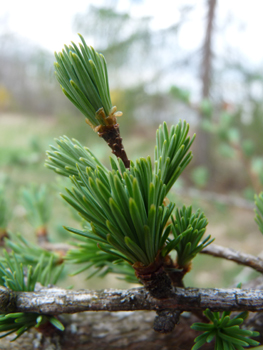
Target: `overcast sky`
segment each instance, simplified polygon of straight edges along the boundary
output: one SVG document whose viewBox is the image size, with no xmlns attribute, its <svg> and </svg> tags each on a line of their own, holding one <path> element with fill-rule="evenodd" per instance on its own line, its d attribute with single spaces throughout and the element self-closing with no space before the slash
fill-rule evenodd
<svg viewBox="0 0 263 350">
<path fill-rule="evenodd" d="M 18 33 L 22 36 L 27 38 L 52 51 L 59 51 L 64 44 L 72 40 L 78 40 L 77 33 L 72 30 L 72 22 L 76 13 L 85 11 L 89 4 L 94 4 L 107 3 L 107 1 L 95 0 L 76 0 L 72 1 L 60 0 L 48 0 L 44 1 L 28 0 L 10 0 L 6 1 L 2 0 L 0 8 L 0 31 L 7 28 L 12 32 Z M 263 22 L 262 18 L 263 8 L 263 1 L 253 0 L 248 1 L 234 0 L 218 0 L 217 13 L 217 27 L 220 31 L 220 36 L 215 43 L 218 49 L 222 49 L 226 43 L 235 48 L 236 48 L 252 62 L 259 63 L 263 61 L 262 37 L 263 29 Z M 118 7 L 120 11 L 130 10 L 131 14 L 135 16 L 147 15 L 152 16 L 152 25 L 153 29 L 163 28 L 177 22 L 180 18 L 179 6 L 183 4 L 190 4 L 195 5 L 195 10 L 192 12 L 189 23 L 185 25 L 180 37 L 180 43 L 183 48 L 192 48 L 200 46 L 203 36 L 203 21 L 205 13 L 205 0 L 164 0 L 160 1 L 146 0 L 133 0 L 132 6 L 130 0 L 119 0 Z"/>
</svg>

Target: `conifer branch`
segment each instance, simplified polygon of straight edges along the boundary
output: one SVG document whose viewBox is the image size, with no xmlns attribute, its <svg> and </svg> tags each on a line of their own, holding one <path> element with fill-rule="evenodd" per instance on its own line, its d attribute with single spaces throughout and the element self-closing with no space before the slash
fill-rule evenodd
<svg viewBox="0 0 263 350">
<path fill-rule="evenodd" d="M 187 311 L 204 310 L 208 308 L 213 311 L 263 311 L 263 290 L 255 289 L 217 289 L 177 288 L 167 299 L 157 299 L 152 297 L 149 292 L 142 288 L 137 288 L 126 290 L 108 289 L 96 291 L 90 290 L 82 290 L 76 291 L 63 289 L 55 287 L 47 288 L 42 288 L 37 291 L 31 292 L 14 292 L 1 286 L 0 293 L 0 297 L 1 303 L 0 312 L 36 312 L 40 314 L 46 314 L 57 315 L 65 313 L 74 313 L 86 311 L 116 311 L 157 310 L 172 309 L 179 311 Z"/>
</svg>

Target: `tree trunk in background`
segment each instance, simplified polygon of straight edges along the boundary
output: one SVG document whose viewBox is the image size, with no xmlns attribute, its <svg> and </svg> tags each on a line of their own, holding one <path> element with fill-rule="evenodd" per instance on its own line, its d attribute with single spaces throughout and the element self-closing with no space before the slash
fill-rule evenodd
<svg viewBox="0 0 263 350">
<path fill-rule="evenodd" d="M 208 6 L 207 20 L 206 25 L 206 29 L 204 41 L 202 48 L 202 57 L 200 70 L 201 72 L 202 96 L 202 100 L 209 99 L 210 95 L 211 82 L 212 70 L 212 60 L 213 56 L 212 49 L 212 40 L 214 25 L 216 2 L 216 0 L 208 0 L 207 4 Z M 197 133 L 195 156 L 196 162 L 199 165 L 206 166 L 210 170 L 211 166 L 210 157 L 210 136 L 206 131 L 205 133 L 199 125 L 199 129 Z M 201 123 L 203 116 L 200 111 L 199 118 L 199 123 Z"/>
<path fill-rule="evenodd" d="M 207 22 L 206 33 L 204 42 L 203 47 L 203 56 L 201 69 L 202 75 L 201 73 L 202 85 L 202 97 L 204 98 L 208 98 L 210 93 L 211 80 L 212 70 L 212 39 L 214 23 L 215 14 L 216 0 L 208 0 L 208 9 Z"/>
</svg>

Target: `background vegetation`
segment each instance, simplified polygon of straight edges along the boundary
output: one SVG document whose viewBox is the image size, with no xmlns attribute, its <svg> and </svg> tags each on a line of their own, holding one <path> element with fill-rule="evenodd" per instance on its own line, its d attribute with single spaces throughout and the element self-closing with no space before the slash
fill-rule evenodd
<svg viewBox="0 0 263 350">
<path fill-rule="evenodd" d="M 75 16 L 74 28 L 86 38 L 91 38 L 96 44 L 96 49 L 104 54 L 108 64 L 112 101 L 125 115 L 119 119 L 127 155 L 132 159 L 153 154 L 156 127 L 165 119 L 169 125 L 185 118 L 192 127 L 191 134 L 197 131 L 197 139 L 193 147 L 194 161 L 184 175 L 172 194 L 176 203 L 201 207 L 209 218 L 208 233 L 215 237 L 217 243 L 256 255 L 261 253 L 260 237 L 254 220 L 253 203 L 254 194 L 261 192 L 263 185 L 263 165 L 262 144 L 263 124 L 262 111 L 263 79 L 261 67 L 247 63 L 239 53 L 230 48 L 223 54 L 216 51 L 213 39 L 221 34 L 216 25 L 217 15 L 216 0 L 209 0 L 206 6 L 207 14 L 203 21 L 204 37 L 202 46 L 189 53 L 183 50 L 177 39 L 195 8 L 186 6 L 180 8 L 181 18 L 176 24 L 161 30 L 152 30 L 150 17 L 134 17 L 130 14 L 117 11 L 114 2 L 100 6 L 89 6 L 86 12 Z M 55 137 L 62 135 L 77 139 L 83 144 L 91 148 L 104 164 L 109 164 L 109 150 L 85 124 L 80 114 L 63 95 L 53 75 L 54 54 L 31 44 L 7 31 L 2 30 L 0 38 L 0 185 L 6 194 L 10 211 L 8 229 L 12 232 L 20 232 L 27 238 L 34 239 L 34 229 L 26 219 L 26 212 L 21 199 L 22 188 L 34 182 L 36 186 L 47 184 L 50 192 L 51 214 L 48 224 L 50 240 L 54 242 L 72 239 L 61 225 L 70 226 L 75 217 L 67 215 L 70 210 L 58 195 L 65 183 L 44 167 L 45 152 Z M 198 256 L 186 282 L 190 285 L 204 287 L 223 286 L 244 281 L 252 277 L 249 271 L 229 262 L 216 260 L 207 256 Z M 84 279 L 77 276 L 76 280 L 63 282 L 89 288 L 123 286 L 124 282 L 113 280 Z"/>
</svg>

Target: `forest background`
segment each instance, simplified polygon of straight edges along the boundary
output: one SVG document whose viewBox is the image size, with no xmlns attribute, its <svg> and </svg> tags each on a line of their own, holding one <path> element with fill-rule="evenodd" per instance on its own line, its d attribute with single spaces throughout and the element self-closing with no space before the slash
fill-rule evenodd
<svg viewBox="0 0 263 350">
<path fill-rule="evenodd" d="M 49 238 L 52 242 L 74 241 L 62 226 L 71 226 L 75 215 L 68 216 L 70 210 L 58 194 L 65 185 L 65 181 L 44 167 L 45 153 L 54 138 L 64 134 L 91 148 L 106 165 L 109 161 L 109 150 L 88 127 L 83 127 L 83 120 L 79 113 L 62 94 L 53 72 L 54 56 L 52 50 L 60 51 L 63 45 L 75 40 L 79 31 L 88 42 L 105 55 L 108 66 L 112 101 L 125 115 L 119 119 L 126 150 L 131 159 L 152 155 L 155 142 L 155 130 L 164 119 L 170 125 L 184 119 L 191 124 L 191 133 L 197 132 L 197 139 L 193 147 L 194 160 L 173 190 L 172 196 L 178 205 L 187 204 L 202 208 L 209 220 L 208 233 L 217 239 L 215 243 L 255 255 L 261 255 L 263 241 L 254 222 L 253 199 L 263 188 L 263 74 L 263 51 L 260 44 L 262 22 L 260 16 L 263 5 L 255 1 L 246 4 L 235 1 L 162 1 L 158 8 L 150 1 L 74 1 L 75 9 L 61 1 L 51 2 L 47 1 L 44 8 L 38 7 L 29 1 L 24 1 L 22 8 L 19 1 L 10 1 L 10 9 L 1 6 L 0 19 L 0 189 L 5 192 L 10 210 L 8 227 L 11 232 L 21 232 L 27 239 L 35 239 L 32 234 L 34 230 L 28 221 L 22 198 L 23 189 L 33 183 L 39 188 L 43 184 L 47 185 L 50 203 Z M 196 259 L 192 270 L 186 278 L 186 285 L 200 287 L 226 287 L 256 277 L 256 273 L 225 260 L 199 255 Z M 127 287 L 125 282 L 111 278 L 86 280 L 86 275 L 81 275 L 60 282 L 62 287 L 72 284 L 78 288 Z"/>
</svg>

